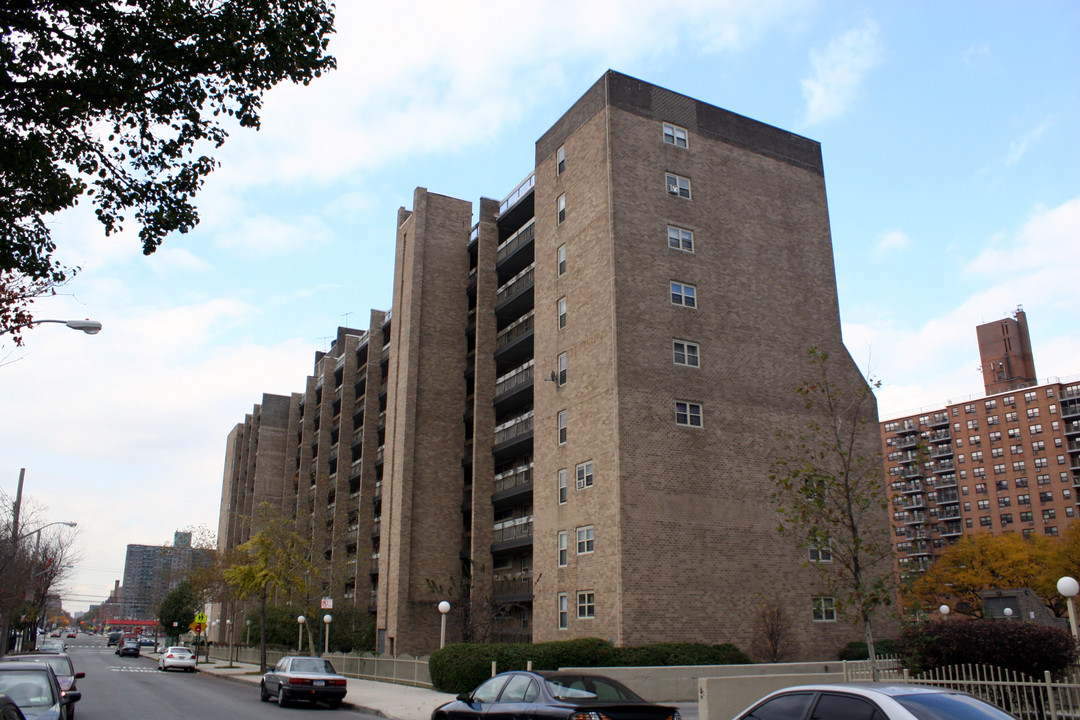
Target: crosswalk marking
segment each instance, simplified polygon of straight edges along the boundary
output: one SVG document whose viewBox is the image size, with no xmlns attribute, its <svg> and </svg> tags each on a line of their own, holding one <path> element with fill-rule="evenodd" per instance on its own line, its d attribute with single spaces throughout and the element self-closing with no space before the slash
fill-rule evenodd
<svg viewBox="0 0 1080 720">
<path fill-rule="evenodd" d="M 156 672 L 156 668 L 145 668 L 123 667 L 110 667 L 109 670 L 116 672 L 125 672 L 148 673 Z"/>
</svg>

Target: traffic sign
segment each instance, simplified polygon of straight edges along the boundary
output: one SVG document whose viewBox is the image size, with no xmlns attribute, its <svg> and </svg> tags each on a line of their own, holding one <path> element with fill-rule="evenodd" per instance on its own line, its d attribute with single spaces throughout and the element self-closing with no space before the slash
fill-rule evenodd
<svg viewBox="0 0 1080 720">
<path fill-rule="evenodd" d="M 201 625 L 205 626 L 207 623 L 207 617 L 204 612 L 200 611 L 195 615 L 194 622 Z"/>
</svg>

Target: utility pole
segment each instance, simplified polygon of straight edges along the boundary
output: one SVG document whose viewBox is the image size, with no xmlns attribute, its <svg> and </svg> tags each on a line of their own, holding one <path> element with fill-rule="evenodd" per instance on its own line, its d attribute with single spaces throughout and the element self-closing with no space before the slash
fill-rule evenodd
<svg viewBox="0 0 1080 720">
<path fill-rule="evenodd" d="M 16 497 L 13 510 L 12 534 L 10 540 L 10 554 L 3 564 L 5 565 L 16 558 L 18 550 L 19 526 L 22 496 L 25 473 L 25 468 L 20 468 Z M 7 653 L 9 641 L 10 618 L 8 612 L 3 612 L 5 608 L 0 607 L 3 617 L 0 623 L 0 657 Z"/>
</svg>

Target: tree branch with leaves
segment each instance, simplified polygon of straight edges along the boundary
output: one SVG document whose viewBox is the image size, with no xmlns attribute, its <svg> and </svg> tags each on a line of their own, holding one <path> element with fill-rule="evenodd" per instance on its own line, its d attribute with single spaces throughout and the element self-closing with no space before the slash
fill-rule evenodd
<svg viewBox="0 0 1080 720">
<path fill-rule="evenodd" d="M 796 387 L 796 396 L 813 418 L 800 430 L 777 432 L 787 449 L 786 456 L 775 460 L 770 477 L 775 487 L 771 499 L 779 517 L 779 533 L 793 540 L 809 557 L 815 551 L 818 561 L 810 563 L 836 601 L 838 613 L 863 626 L 872 662 L 874 658 L 872 619 L 879 608 L 891 604 L 895 584 L 893 550 L 890 534 L 887 496 L 873 389 L 881 385 L 872 378 L 852 388 L 834 381 L 829 353 L 813 348 L 809 351 L 810 379 Z"/>
</svg>

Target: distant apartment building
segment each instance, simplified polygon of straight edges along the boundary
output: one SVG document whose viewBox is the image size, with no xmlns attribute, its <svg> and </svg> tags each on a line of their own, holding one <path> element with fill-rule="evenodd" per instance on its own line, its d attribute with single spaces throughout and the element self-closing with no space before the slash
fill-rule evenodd
<svg viewBox="0 0 1080 720">
<path fill-rule="evenodd" d="M 191 547 L 191 532 L 174 532 L 174 542 L 172 546 L 152 545 L 127 545 L 123 585 L 115 600 L 118 614 L 108 619 L 146 620 L 154 618 L 158 606 L 163 598 L 195 569 L 210 566 L 214 550 Z M 114 599 L 111 595 L 106 604 L 114 603 Z"/>
<path fill-rule="evenodd" d="M 501 201 L 482 197 L 475 222 L 472 203 L 416 189 L 412 208 L 399 210 L 392 312 L 372 312 L 367 330 L 340 328 L 329 352 L 317 354 L 303 393 L 266 396 L 228 437 L 219 531 L 223 549 L 250 538 L 254 510 L 264 501 L 293 518 L 333 567 L 322 590 L 339 602 L 352 601 L 375 614 L 380 651 L 426 653 L 439 646 L 439 600 L 451 601 L 450 638 L 526 642 L 599 636 L 621 646 L 661 641 L 731 642 L 748 649 L 763 599 L 777 599 L 785 611 L 798 658 L 829 657 L 862 632 L 843 621 L 806 556 L 777 534 L 769 476 L 773 461 L 785 453 L 777 428 L 804 428 L 811 418 L 793 390 L 806 377 L 811 346 L 832 353 L 830 372 L 849 391 L 866 384 L 842 343 L 820 146 L 813 141 L 617 73 L 608 72 L 536 143 L 536 168 Z M 870 436 L 861 451 L 876 454 L 879 441 Z"/>
<path fill-rule="evenodd" d="M 938 554 L 963 536 L 977 532 L 1059 535 L 1075 519 L 1080 481 L 1080 378 L 1037 381 L 1025 313 L 1020 309 L 1011 317 L 976 327 L 986 395 L 951 402 L 943 407 L 881 422 L 893 517 L 893 531 L 901 575 L 924 571 Z"/>
</svg>

